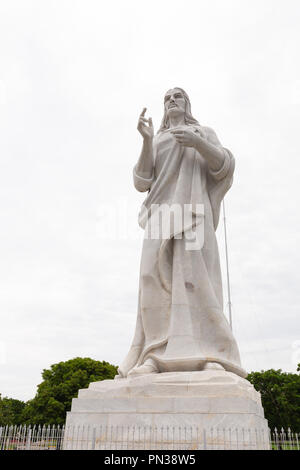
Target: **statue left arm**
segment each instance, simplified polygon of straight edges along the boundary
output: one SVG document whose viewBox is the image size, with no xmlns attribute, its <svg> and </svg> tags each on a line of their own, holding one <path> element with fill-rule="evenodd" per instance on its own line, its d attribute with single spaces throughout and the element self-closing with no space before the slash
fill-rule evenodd
<svg viewBox="0 0 300 470">
<path fill-rule="evenodd" d="M 187 128 L 189 129 L 171 131 L 175 137 L 178 143 L 184 146 L 189 147 L 194 147 L 205 159 L 209 167 L 213 172 L 217 172 L 222 169 L 224 165 L 226 157 L 223 148 L 220 143 L 214 131 L 210 128 L 205 128 L 205 133 L 198 130 L 199 129 Z"/>
</svg>

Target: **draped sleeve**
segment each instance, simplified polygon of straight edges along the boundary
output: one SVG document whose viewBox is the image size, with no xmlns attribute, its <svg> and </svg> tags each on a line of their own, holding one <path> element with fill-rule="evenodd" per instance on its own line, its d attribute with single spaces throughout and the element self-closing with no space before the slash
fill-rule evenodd
<svg viewBox="0 0 300 470">
<path fill-rule="evenodd" d="M 154 175 L 152 173 L 152 177 L 148 179 L 143 177 L 136 172 L 136 165 L 133 170 L 133 179 L 135 188 L 140 192 L 145 192 L 149 190 L 154 179 Z"/>
<path fill-rule="evenodd" d="M 206 127 L 205 131 L 208 141 L 222 150 L 225 158 L 222 167 L 216 171 L 208 168 L 207 172 L 208 188 L 208 192 L 212 208 L 214 225 L 215 231 L 218 225 L 220 212 L 220 205 L 225 195 L 232 185 L 235 166 L 235 160 L 230 150 L 223 147 L 213 129 Z"/>
<path fill-rule="evenodd" d="M 155 166 L 155 162 L 157 150 L 157 140 L 156 135 L 153 140 L 153 172 L 151 178 L 146 178 L 142 175 L 137 173 L 136 169 L 137 165 L 136 164 L 133 170 L 133 180 L 135 188 L 140 192 L 145 192 L 149 190 L 150 190 L 151 186 L 154 181 L 155 177 L 155 172 L 154 170 Z"/>
</svg>

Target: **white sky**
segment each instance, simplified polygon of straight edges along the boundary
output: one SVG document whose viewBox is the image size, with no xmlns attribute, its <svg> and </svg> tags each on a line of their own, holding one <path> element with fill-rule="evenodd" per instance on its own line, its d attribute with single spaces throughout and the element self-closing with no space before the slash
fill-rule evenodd
<svg viewBox="0 0 300 470">
<path fill-rule="evenodd" d="M 298 187 L 300 179 L 299 163 L 300 73 L 299 44 L 300 0 L 239 0 L 133 1 L 1 0 L 0 5 L 0 213 L 1 220 L 0 243 L 0 394 L 26 400 L 33 397 L 43 369 L 57 362 L 80 356 L 120 364 L 127 352 L 133 336 L 136 317 L 139 264 L 143 233 L 137 226 L 137 211 L 145 196 L 132 187 L 132 169 L 139 155 L 142 140 L 136 130 L 137 116 L 146 105 L 157 129 L 161 119 L 164 92 L 174 86 L 184 87 L 191 98 L 193 115 L 203 124 L 213 127 L 223 144 L 232 150 L 236 158 L 235 183 L 226 199 L 234 330 L 241 352 L 243 366 L 249 371 L 273 368 L 295 371 L 300 358 L 299 308 L 300 304 Z M 221 223 L 218 232 L 222 262 L 224 268 L 224 235 Z M 127 235 L 120 232 L 124 219 L 127 223 Z M 106 231 L 109 222 L 113 227 L 110 240 Z M 226 282 L 224 269 L 224 288 L 226 300 Z"/>
</svg>

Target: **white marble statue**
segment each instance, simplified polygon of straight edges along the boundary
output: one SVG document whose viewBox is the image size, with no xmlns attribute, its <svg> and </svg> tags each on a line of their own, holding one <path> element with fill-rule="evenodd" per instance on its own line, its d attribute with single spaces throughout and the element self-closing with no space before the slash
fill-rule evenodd
<svg viewBox="0 0 300 470">
<path fill-rule="evenodd" d="M 210 369 L 225 370 L 245 378 L 246 374 L 241 366 L 238 348 L 227 320 L 223 312 L 222 284 L 218 249 L 215 232 L 218 225 L 221 200 L 232 185 L 234 166 L 234 159 L 230 151 L 222 147 L 212 128 L 204 127 L 192 116 L 189 98 L 182 88 L 174 88 L 167 92 L 164 99 L 164 114 L 160 130 L 154 135 L 152 120 L 145 117 L 146 107 L 141 113 L 138 123 L 138 130 L 143 138 L 142 152 L 134 170 L 134 185 L 138 191 L 148 192 L 140 214 L 139 223 L 145 229 L 151 215 L 151 208 L 162 204 L 204 207 L 201 217 L 195 210 L 192 216 L 194 229 L 203 224 L 204 244 L 198 249 L 187 249 L 185 234 L 188 230 L 183 223 L 182 237 L 177 237 L 172 229 L 168 239 L 145 237 L 142 250 L 137 321 L 134 338 L 130 349 L 119 370 L 118 378 L 165 372 L 201 371 Z"/>
<path fill-rule="evenodd" d="M 265 418 L 260 395 L 245 378 L 246 372 L 242 369 L 237 345 L 228 322 L 223 312 L 222 285 L 218 249 L 215 233 L 218 223 L 221 200 L 232 184 L 234 160 L 230 151 L 222 147 L 214 131 L 199 124 L 192 116 L 189 98 L 182 89 L 176 88 L 166 92 L 164 117 L 158 133 L 154 136 L 152 120 L 145 117 L 146 109 L 140 115 L 138 129 L 143 138 L 143 149 L 134 170 L 134 183 L 137 191 L 148 192 L 139 215 L 139 224 L 145 231 L 141 263 L 137 322 L 133 343 L 114 380 L 92 382 L 87 389 L 82 389 L 72 401 L 72 409 L 67 415 L 64 449 L 81 448 L 89 425 L 93 431 L 93 445 L 103 445 L 107 449 L 128 449 L 128 436 L 132 433 L 134 437 L 133 449 L 228 449 L 228 441 L 231 449 L 269 449 L 268 424 Z M 182 442 L 181 430 L 196 428 L 196 437 L 192 438 L 192 430 L 187 443 Z M 169 232 L 151 230 L 165 223 L 169 224 Z M 170 211 L 160 211 L 162 207 L 175 208 L 174 217 L 170 218 Z M 158 429 L 167 430 L 166 435 L 158 437 Z M 235 431 L 234 443 L 231 440 L 231 430 Z M 173 435 L 168 432 L 173 429 Z"/>
</svg>

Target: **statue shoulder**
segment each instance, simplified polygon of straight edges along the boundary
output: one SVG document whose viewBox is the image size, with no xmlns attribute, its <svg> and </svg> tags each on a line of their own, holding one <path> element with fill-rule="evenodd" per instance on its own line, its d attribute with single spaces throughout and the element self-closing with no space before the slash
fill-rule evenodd
<svg viewBox="0 0 300 470">
<path fill-rule="evenodd" d="M 215 145 L 220 146 L 221 144 L 216 133 L 213 128 L 206 126 L 202 126 L 202 130 L 204 133 L 208 141 Z"/>
<path fill-rule="evenodd" d="M 208 126 L 204 126 L 199 124 L 193 124 L 189 126 L 193 127 L 191 128 L 198 129 L 202 135 L 203 133 L 204 135 L 208 140 L 212 141 L 216 139 L 216 133 L 212 128 Z"/>
<path fill-rule="evenodd" d="M 211 137 L 217 136 L 216 135 L 216 133 L 212 127 L 206 126 L 201 126 L 202 130 L 204 131 L 208 138 Z"/>
</svg>

